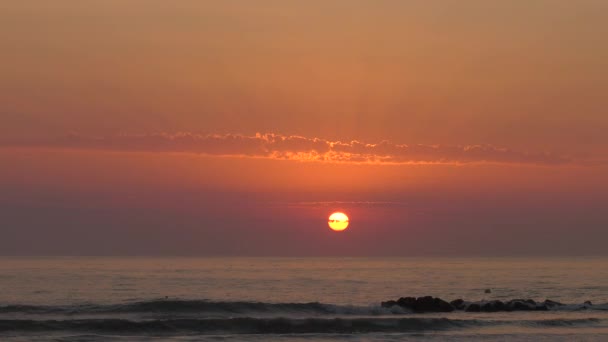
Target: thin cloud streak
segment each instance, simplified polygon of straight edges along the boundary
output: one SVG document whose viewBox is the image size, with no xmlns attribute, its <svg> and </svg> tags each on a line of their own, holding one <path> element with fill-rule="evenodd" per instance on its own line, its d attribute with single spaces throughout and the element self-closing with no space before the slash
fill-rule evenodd
<svg viewBox="0 0 608 342">
<path fill-rule="evenodd" d="M 396 208 L 398 207 L 409 208 L 412 203 L 388 201 L 301 201 L 299 202 L 290 202 L 285 206 L 288 208 L 295 209 L 310 208 L 334 210 L 337 208 L 347 208 L 351 209 L 356 208 Z M 280 204 L 276 207 L 283 207 L 286 205 Z"/>
<path fill-rule="evenodd" d="M 367 143 L 356 140 L 346 141 L 333 141 L 321 138 L 269 133 L 258 133 L 251 136 L 239 134 L 198 134 L 185 132 L 173 134 L 163 133 L 136 135 L 127 134 L 98 138 L 73 134 L 54 140 L 2 144 L 6 146 L 83 149 L 129 152 L 193 153 L 214 156 L 246 157 L 315 162 L 366 164 L 441 164 L 456 165 L 480 163 L 549 165 L 567 164 L 573 162 L 570 158 L 542 152 L 532 153 L 513 150 L 488 144 L 470 145 L 445 145 L 401 144 L 384 141 L 377 143 Z"/>
<path fill-rule="evenodd" d="M 398 207 L 407 206 L 411 204 L 405 202 L 385 201 L 304 201 L 300 202 L 290 203 L 290 207 L 334 207 L 338 206 L 361 207 Z"/>
</svg>

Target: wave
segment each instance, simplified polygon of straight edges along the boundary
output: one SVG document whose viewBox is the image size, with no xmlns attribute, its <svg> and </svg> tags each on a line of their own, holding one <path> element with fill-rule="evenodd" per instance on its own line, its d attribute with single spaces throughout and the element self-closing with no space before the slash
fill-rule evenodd
<svg viewBox="0 0 608 342">
<path fill-rule="evenodd" d="M 360 306 L 325 304 L 316 302 L 306 303 L 274 303 L 235 301 L 179 300 L 151 300 L 129 303 L 105 305 L 92 304 L 55 306 L 47 305 L 0 305 L 0 314 L 49 314 L 72 315 L 87 314 L 144 313 L 167 314 L 185 313 L 204 314 L 239 314 L 243 315 L 266 314 L 280 315 L 290 313 L 312 315 L 357 315 L 364 316 L 406 314 L 413 312 L 400 306 L 384 307 L 380 305 Z M 566 304 L 550 308 L 551 311 L 574 311 L 591 310 L 608 311 L 608 304 L 591 305 L 584 303 L 582 304 Z"/>
<path fill-rule="evenodd" d="M 184 313 L 213 314 L 289 314 L 287 313 L 318 315 L 384 315 L 409 313 L 409 311 L 401 307 L 385 308 L 379 305 L 361 306 L 325 304 L 317 302 L 303 303 L 267 303 L 261 302 L 227 301 L 189 300 L 153 300 L 147 301 L 108 305 L 98 305 L 92 304 L 59 306 L 35 305 L 10 305 L 0 306 L 0 313 L 41 314 L 62 314 L 66 315 L 89 314 L 149 313 L 164 314 Z"/>
<path fill-rule="evenodd" d="M 320 333 L 344 334 L 382 332 L 412 332 L 435 331 L 502 325 L 514 325 L 530 327 L 557 327 L 592 326 L 600 324 L 602 320 L 595 318 L 573 319 L 529 320 L 517 321 L 497 321 L 438 318 L 361 318 L 345 319 L 341 318 L 325 319 L 314 318 L 300 319 L 276 318 L 269 319 L 244 317 L 246 318 L 214 319 L 183 319 L 134 321 L 123 319 L 89 319 L 67 320 L 0 320 L 0 333 L 69 331 L 80 332 L 91 332 L 109 334 L 131 333 L 148 334 L 174 334 L 178 333 L 187 334 L 217 334 L 221 333 L 238 334 L 297 334 Z"/>
</svg>

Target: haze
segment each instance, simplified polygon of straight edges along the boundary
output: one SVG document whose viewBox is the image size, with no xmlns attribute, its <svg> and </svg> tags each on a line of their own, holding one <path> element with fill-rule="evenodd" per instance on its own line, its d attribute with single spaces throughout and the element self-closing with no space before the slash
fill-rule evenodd
<svg viewBox="0 0 608 342">
<path fill-rule="evenodd" d="M 600 0 L 470 1 L 268 1 L 209 1 L 61 0 L 53 1 L 7 0 L 0 7 L 0 255 L 241 255 L 245 256 L 558 255 L 606 254 L 608 235 L 608 53 L 608 2 Z M 339 235 L 327 228 L 327 215 L 340 209 L 350 217 L 349 229 Z"/>
</svg>

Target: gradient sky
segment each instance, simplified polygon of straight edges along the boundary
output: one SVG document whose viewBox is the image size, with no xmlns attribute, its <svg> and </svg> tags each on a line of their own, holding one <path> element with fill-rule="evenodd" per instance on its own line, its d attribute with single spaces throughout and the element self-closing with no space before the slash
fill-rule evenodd
<svg viewBox="0 0 608 342">
<path fill-rule="evenodd" d="M 278 255 L 310 256 L 487 255 L 560 255 L 607 254 L 608 233 L 608 19 L 608 2 L 601 0 L 464 1 L 392 0 L 256 1 L 10 0 L 0 3 L 0 254 L 41 255 Z M 333 210 L 344 210 L 352 221 L 347 231 L 338 234 L 327 229 L 327 218 Z"/>
</svg>

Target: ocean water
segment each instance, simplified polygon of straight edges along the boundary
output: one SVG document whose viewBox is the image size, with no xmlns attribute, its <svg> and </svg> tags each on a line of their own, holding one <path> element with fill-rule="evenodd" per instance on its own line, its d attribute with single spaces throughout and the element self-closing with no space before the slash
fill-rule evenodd
<svg viewBox="0 0 608 342">
<path fill-rule="evenodd" d="M 1 257 L 0 262 L 0 341 L 369 341 L 469 341 L 473 340 L 584 341 L 608 341 L 608 258 L 595 257 L 577 258 L 145 258 L 71 257 L 25 258 Z M 522 298 L 540 301 L 549 299 L 566 304 L 547 311 L 529 311 L 478 313 L 458 311 L 447 313 L 414 313 L 400 307 L 382 308 L 380 302 L 401 297 L 436 296 L 448 301 L 460 298 L 471 302 Z"/>
</svg>

